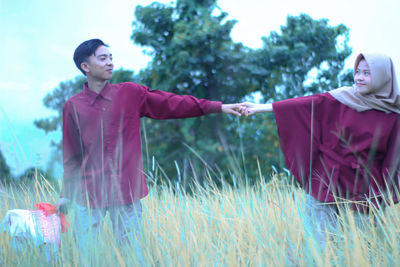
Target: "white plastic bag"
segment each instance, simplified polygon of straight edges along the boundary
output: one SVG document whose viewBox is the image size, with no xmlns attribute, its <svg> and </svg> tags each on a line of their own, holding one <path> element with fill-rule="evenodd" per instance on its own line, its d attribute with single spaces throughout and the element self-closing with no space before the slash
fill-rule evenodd
<svg viewBox="0 0 400 267">
<path fill-rule="evenodd" d="M 60 239 L 62 224 L 63 222 L 63 233 L 65 230 L 65 226 L 68 227 L 68 222 L 66 222 L 64 215 L 59 215 L 55 213 L 55 207 L 46 203 L 39 203 L 35 205 L 38 210 L 29 210 L 17 209 L 9 210 L 6 215 L 1 224 L 1 231 L 9 231 L 12 238 L 12 246 L 20 250 L 24 248 L 26 243 L 29 243 L 38 246 L 45 244 L 57 250 L 60 245 L 61 237 Z"/>
</svg>

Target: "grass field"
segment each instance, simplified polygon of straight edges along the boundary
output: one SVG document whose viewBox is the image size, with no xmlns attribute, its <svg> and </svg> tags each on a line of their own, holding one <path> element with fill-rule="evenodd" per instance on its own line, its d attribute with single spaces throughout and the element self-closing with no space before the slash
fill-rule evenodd
<svg viewBox="0 0 400 267">
<path fill-rule="evenodd" d="M 144 266 L 312 266 L 394 266 L 400 263 L 400 210 L 398 206 L 391 206 L 384 211 L 374 211 L 375 223 L 369 220 L 362 231 L 355 226 L 351 212 L 345 209 L 341 213 L 340 217 L 343 227 L 329 239 L 326 249 L 323 253 L 309 234 L 312 229 L 305 229 L 303 222 L 304 206 L 304 193 L 294 185 L 289 183 L 286 175 L 275 176 L 267 183 L 262 181 L 251 187 L 244 183 L 233 186 L 224 183 L 217 188 L 211 181 L 205 186 L 192 186 L 192 195 L 171 184 L 150 188 L 150 195 L 143 200 L 143 236 L 139 241 L 142 247 Z M 3 218 L 7 210 L 17 208 L 34 209 L 33 205 L 38 202 L 48 202 L 53 204 L 57 201 L 58 193 L 40 177 L 30 186 L 0 188 L 0 218 Z M 106 217 L 100 241 L 93 245 L 90 255 L 85 260 L 89 266 L 137 266 L 137 258 L 131 247 L 120 248 L 114 240 L 110 220 Z M 0 237 L 0 266 L 44 266 L 48 264 L 38 248 L 28 249 L 22 252 L 10 248 L 10 238 L 8 232 L 1 232 Z M 56 266 L 84 266 L 73 238 L 73 227 L 68 232 L 62 235 L 62 241 L 57 260 L 52 264 Z M 73 212 L 69 212 L 68 219 L 72 225 L 74 223 Z"/>
</svg>

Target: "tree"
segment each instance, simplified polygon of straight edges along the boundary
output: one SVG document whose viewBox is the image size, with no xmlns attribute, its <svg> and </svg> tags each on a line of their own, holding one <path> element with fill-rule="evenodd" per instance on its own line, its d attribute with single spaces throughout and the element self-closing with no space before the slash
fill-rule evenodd
<svg viewBox="0 0 400 267">
<path fill-rule="evenodd" d="M 147 50 L 153 59 L 148 69 L 140 73 L 144 83 L 151 87 L 183 94 L 189 94 L 214 100 L 221 100 L 226 103 L 237 102 L 258 90 L 266 100 L 276 100 L 319 92 L 339 86 L 345 59 L 350 55 L 351 51 L 347 44 L 348 38 L 348 29 L 343 25 L 329 26 L 327 20 L 315 20 L 304 14 L 297 17 L 289 16 L 286 25 L 281 27 L 281 34 L 274 32 L 263 38 L 264 45 L 263 49 L 253 50 L 231 40 L 230 33 L 236 21 L 226 20 L 226 12 L 215 13 L 216 1 L 210 0 L 179 0 L 175 6 L 154 3 L 146 7 L 138 6 L 135 12 L 136 19 L 132 36 L 134 42 L 151 49 Z M 232 160 L 243 169 L 247 176 L 258 177 L 258 159 L 263 166 L 283 165 L 278 156 L 279 144 L 272 116 L 267 115 L 244 121 L 240 125 L 235 118 L 218 116 L 178 121 L 158 122 L 145 120 L 149 150 L 156 155 L 169 174 L 176 174 L 174 160 L 183 165 L 184 173 L 187 166 L 192 165 L 192 153 L 184 144 L 191 147 L 211 165 L 216 162 L 220 165 L 221 169 L 232 168 Z M 233 155 L 228 161 L 227 154 Z"/>
<path fill-rule="evenodd" d="M 137 6 L 135 13 L 136 19 L 132 36 L 132 40 L 137 44 L 150 48 L 150 53 L 153 59 L 148 69 L 141 73 L 143 82 L 152 88 L 164 90 L 179 94 L 189 94 L 201 98 L 222 101 L 228 103 L 236 102 L 255 89 L 252 79 L 251 72 L 252 67 L 247 57 L 249 49 L 238 43 L 234 43 L 230 36 L 231 31 L 236 22 L 232 20 L 226 20 L 227 13 L 221 12 L 215 15 L 216 1 L 212 0 L 180 0 L 173 6 L 155 3 L 145 7 Z M 193 148 L 201 157 L 206 158 L 209 163 L 217 162 L 223 165 L 226 154 L 222 151 L 222 143 L 226 144 L 236 153 L 238 149 L 230 144 L 231 134 L 225 129 L 232 119 L 216 115 L 212 116 L 163 122 L 145 120 L 147 132 L 149 149 L 155 154 L 169 174 L 176 174 L 174 161 L 177 161 L 185 173 L 189 171 L 189 165 L 197 165 L 193 158 L 194 154 L 186 146 Z"/>
<path fill-rule="evenodd" d="M 12 178 L 9 166 L 8 166 L 4 157 L 0 149 L 0 182 L 7 184 L 10 182 L 11 182 Z"/>
<path fill-rule="evenodd" d="M 259 64 L 259 68 L 265 68 L 271 75 L 258 77 L 261 85 L 260 89 L 265 99 L 272 99 L 276 100 L 311 94 L 329 90 L 351 83 L 349 72 L 342 73 L 345 59 L 350 55 L 352 51 L 348 44 L 348 39 L 349 29 L 344 25 L 330 26 L 327 19 L 314 20 L 309 16 L 304 13 L 299 16 L 288 16 L 286 25 L 281 27 L 281 34 L 275 32 L 271 32 L 270 37 L 262 37 L 264 45 L 263 48 L 255 52 L 256 64 Z"/>
<path fill-rule="evenodd" d="M 348 45 L 348 36 L 349 30 L 345 25 L 330 26 L 327 19 L 315 20 L 304 14 L 298 16 L 288 16 L 286 25 L 281 27 L 281 33 L 273 32 L 267 37 L 263 37 L 263 47 L 252 52 L 253 65 L 257 65 L 258 71 L 252 75 L 259 85 L 258 89 L 262 96 L 264 102 L 271 102 L 294 97 L 313 94 L 330 90 L 345 85 L 352 84 L 352 71 L 343 71 L 345 59 L 351 54 L 351 49 Z M 284 160 L 280 150 L 276 127 L 273 115 L 258 115 L 243 122 L 241 126 L 243 134 L 243 146 L 246 151 L 251 151 L 245 159 L 250 159 L 245 163 L 252 169 L 257 169 L 256 159 L 260 160 L 261 166 L 268 166 L 264 170 L 269 174 L 273 165 L 278 171 L 285 167 Z"/>
<path fill-rule="evenodd" d="M 18 177 L 18 182 L 27 185 L 27 184 L 31 184 L 35 179 L 39 180 L 44 179 L 51 183 L 53 185 L 57 185 L 56 179 L 49 172 L 37 167 L 29 167 L 29 168 L 25 170 L 23 174 Z"/>
</svg>

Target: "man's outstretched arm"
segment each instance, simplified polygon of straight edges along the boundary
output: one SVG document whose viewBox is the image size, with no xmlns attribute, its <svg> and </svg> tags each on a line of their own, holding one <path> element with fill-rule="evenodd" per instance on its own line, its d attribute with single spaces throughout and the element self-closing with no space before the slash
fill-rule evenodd
<svg viewBox="0 0 400 267">
<path fill-rule="evenodd" d="M 144 93 L 143 101 L 141 105 L 141 116 L 144 116 L 156 119 L 170 119 L 196 117 L 213 113 L 219 113 L 221 112 L 240 116 L 239 110 L 240 104 L 223 104 L 219 101 L 212 101 L 205 99 L 199 99 L 190 95 L 177 95 L 172 93 L 159 90 L 150 90 L 146 87 L 142 86 Z"/>
</svg>

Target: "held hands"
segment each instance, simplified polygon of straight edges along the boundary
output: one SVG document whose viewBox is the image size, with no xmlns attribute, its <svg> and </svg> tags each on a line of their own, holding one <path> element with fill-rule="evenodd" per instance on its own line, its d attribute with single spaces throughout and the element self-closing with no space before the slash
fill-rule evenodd
<svg viewBox="0 0 400 267">
<path fill-rule="evenodd" d="M 259 104 L 248 102 L 242 102 L 244 103 L 230 104 L 222 104 L 222 112 L 229 114 L 232 114 L 238 116 L 247 116 L 245 117 L 252 115 L 256 113 L 265 112 L 272 112 L 273 109 L 272 104 L 268 103 L 269 104 Z"/>
<path fill-rule="evenodd" d="M 267 112 L 272 112 L 273 109 L 272 104 L 268 103 L 269 104 L 259 104 L 248 102 L 243 102 L 245 103 L 241 103 L 241 105 L 239 109 L 239 112 L 243 115 L 247 117 L 256 113 Z"/>
<path fill-rule="evenodd" d="M 242 115 L 239 111 L 242 104 L 241 103 L 238 103 L 234 104 L 222 104 L 222 105 L 221 109 L 223 113 L 230 114 L 238 116 L 240 116 Z"/>
<path fill-rule="evenodd" d="M 253 103 L 249 102 L 245 102 L 240 106 L 239 111 L 241 114 L 242 115 L 248 117 L 249 115 L 253 115 L 253 114 L 257 113 L 257 108 L 258 104 Z"/>
</svg>

